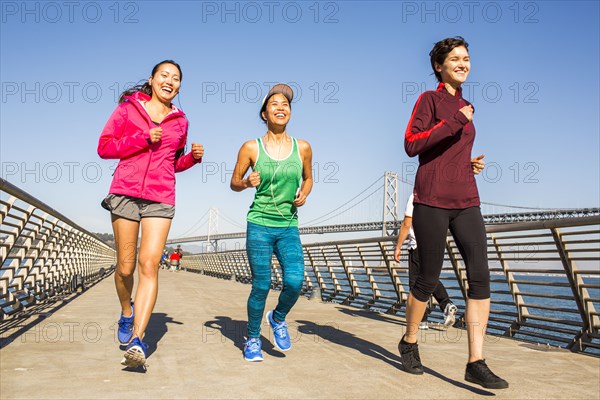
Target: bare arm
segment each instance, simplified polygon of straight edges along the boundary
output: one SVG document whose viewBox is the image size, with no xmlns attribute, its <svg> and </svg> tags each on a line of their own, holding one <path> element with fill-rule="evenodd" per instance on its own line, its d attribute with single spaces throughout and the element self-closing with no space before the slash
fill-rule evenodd
<svg viewBox="0 0 600 400">
<path fill-rule="evenodd" d="M 255 165 L 258 149 L 255 141 L 248 141 L 243 144 L 239 151 L 237 161 L 231 179 L 230 186 L 233 191 L 239 192 L 251 187 L 257 187 L 260 183 L 260 173 L 257 171 L 253 171 L 245 180 L 244 177 L 250 168 Z"/>
<path fill-rule="evenodd" d="M 312 168 L 312 151 L 311 147 L 309 143 L 303 140 L 298 140 L 298 144 L 303 163 L 302 178 L 302 182 L 299 193 L 297 195 L 294 201 L 294 205 L 297 207 L 304 205 L 309 194 L 311 193 L 313 185 Z"/>
<path fill-rule="evenodd" d="M 412 217 L 406 216 L 405 217 L 401 225 L 397 243 L 394 254 L 394 258 L 396 262 L 400 262 L 401 248 L 408 235 L 410 229 L 412 225 Z"/>
</svg>

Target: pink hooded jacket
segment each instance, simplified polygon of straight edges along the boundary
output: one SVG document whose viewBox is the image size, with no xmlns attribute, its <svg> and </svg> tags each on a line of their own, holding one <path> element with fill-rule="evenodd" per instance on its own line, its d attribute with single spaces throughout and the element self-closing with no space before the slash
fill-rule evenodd
<svg viewBox="0 0 600 400">
<path fill-rule="evenodd" d="M 102 159 L 120 159 L 114 174 L 109 193 L 129 196 L 174 205 L 175 201 L 175 173 L 183 171 L 202 161 L 193 159 L 191 152 L 176 159 L 176 153 L 185 147 L 187 136 L 188 122 L 183 112 L 175 107 L 158 126 L 163 128 L 161 140 L 149 145 L 150 129 L 156 127 L 146 110 L 140 101 L 149 101 L 151 97 L 141 92 L 136 92 L 119 105 L 110 117 L 101 134 L 97 152 Z"/>
</svg>

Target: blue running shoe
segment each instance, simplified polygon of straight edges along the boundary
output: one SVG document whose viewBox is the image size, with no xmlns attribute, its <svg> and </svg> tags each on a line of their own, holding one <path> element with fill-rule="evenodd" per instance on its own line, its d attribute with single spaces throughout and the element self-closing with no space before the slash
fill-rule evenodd
<svg viewBox="0 0 600 400">
<path fill-rule="evenodd" d="M 121 345 L 126 345 L 130 342 L 133 335 L 134 319 L 134 304 L 135 303 L 131 302 L 132 314 L 130 317 L 125 317 L 122 313 L 118 322 L 118 339 Z"/>
<path fill-rule="evenodd" d="M 261 352 L 262 344 L 260 338 L 250 338 L 245 342 L 243 351 L 245 360 L 253 362 L 263 361 L 262 350 Z"/>
<path fill-rule="evenodd" d="M 286 351 L 291 348 L 291 344 L 288 332 L 287 325 L 286 321 L 277 322 L 272 318 L 273 311 L 269 311 L 266 316 L 270 326 L 273 329 L 275 345 L 280 351 Z"/>
<path fill-rule="evenodd" d="M 127 367 L 135 368 L 140 366 L 144 366 L 146 362 L 146 357 L 148 346 L 147 344 L 143 342 L 136 336 L 128 345 L 121 364 Z"/>
</svg>

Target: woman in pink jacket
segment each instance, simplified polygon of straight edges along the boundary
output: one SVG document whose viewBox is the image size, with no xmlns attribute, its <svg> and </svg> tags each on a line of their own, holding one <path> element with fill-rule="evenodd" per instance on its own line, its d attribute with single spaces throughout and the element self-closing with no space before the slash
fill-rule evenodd
<svg viewBox="0 0 600 400">
<path fill-rule="evenodd" d="M 188 126 L 188 122 L 184 113 L 173 105 L 172 101 L 179 91 L 182 75 L 180 66 L 172 60 L 165 60 L 156 65 L 146 83 L 132 87 L 121 95 L 118 106 L 109 119 L 99 139 L 98 153 L 102 159 L 119 159 L 108 195 L 101 204 L 110 211 L 117 252 L 117 269 L 115 275 L 115 284 L 122 310 L 119 322 L 118 337 L 120 343 L 127 346 L 122 364 L 131 367 L 145 366 L 147 346 L 142 340 L 157 297 L 159 261 L 166 241 L 175 209 L 175 173 L 186 170 L 202 160 L 204 150 L 202 144 L 192 144 L 191 152 L 184 155 Z M 134 302 L 131 301 L 134 282 L 133 273 L 136 267 L 136 255 L 141 226 L 141 235 L 138 260 L 138 286 Z"/>
</svg>

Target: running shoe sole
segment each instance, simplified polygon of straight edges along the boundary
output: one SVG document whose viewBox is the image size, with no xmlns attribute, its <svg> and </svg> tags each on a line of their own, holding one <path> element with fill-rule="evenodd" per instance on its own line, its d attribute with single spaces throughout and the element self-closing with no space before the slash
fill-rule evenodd
<svg viewBox="0 0 600 400">
<path fill-rule="evenodd" d="M 245 355 L 244 358 L 246 361 L 253 362 L 259 362 L 263 361 L 263 357 L 261 356 L 256 356 L 252 358 L 247 358 Z"/>
<path fill-rule="evenodd" d="M 448 315 L 445 316 L 444 325 L 447 327 L 453 326 L 456 320 L 456 314 L 458 310 L 456 306 L 453 306 L 451 310 L 450 309 Z"/>
<path fill-rule="evenodd" d="M 146 365 L 146 359 L 143 351 L 139 346 L 135 346 L 127 350 L 121 363 L 123 365 L 134 368 L 137 367 Z"/>
<path fill-rule="evenodd" d="M 509 387 L 508 383 L 504 382 L 499 382 L 487 383 L 480 381 L 480 380 L 470 376 L 470 374 L 466 374 L 465 376 L 465 380 L 471 383 L 477 384 L 480 385 L 485 388 L 490 389 L 505 389 Z"/>
</svg>

